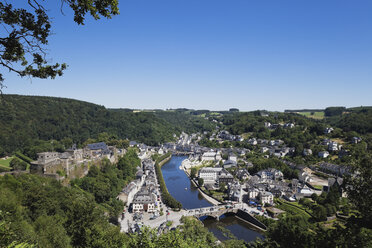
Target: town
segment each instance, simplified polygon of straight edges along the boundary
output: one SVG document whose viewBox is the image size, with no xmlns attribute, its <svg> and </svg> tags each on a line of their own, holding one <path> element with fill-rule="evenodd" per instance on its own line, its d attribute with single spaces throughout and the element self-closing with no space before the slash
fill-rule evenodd
<svg viewBox="0 0 372 248">
<path fill-rule="evenodd" d="M 237 215 L 237 210 L 243 212 L 251 217 L 244 219 L 260 229 L 266 230 L 266 226 L 254 217 L 260 216 L 276 220 L 279 214 L 283 214 L 289 204 L 309 199 L 314 199 L 314 195 L 321 196 L 323 192 L 329 193 L 332 188 L 336 188 L 343 197 L 342 190 L 343 176 L 350 174 L 349 169 L 345 166 L 324 162 L 307 166 L 299 164 L 286 160 L 286 156 L 292 155 L 295 151 L 295 147 L 288 147 L 283 140 L 270 140 L 251 137 L 246 139 L 239 135 L 232 135 L 227 130 L 218 130 L 210 134 L 206 132 L 191 134 L 182 133 L 174 143 L 170 142 L 157 146 L 151 146 L 133 141 L 128 142 L 128 149 L 136 149 L 141 165 L 136 168 L 135 179 L 127 184 L 116 198 L 126 204 L 119 219 L 122 232 L 139 232 L 143 226 L 147 226 L 158 229 L 160 233 L 180 225 L 182 216 L 211 216 L 217 219 L 231 208 Z M 119 157 L 126 153 L 126 149 L 118 149 L 114 146 L 108 146 L 104 142 L 87 144 L 84 148 L 77 149 L 76 144 L 62 153 L 54 152 L 46 152 L 38 153 L 38 160 L 31 162 L 30 173 L 54 178 L 60 181 L 82 177 L 88 174 L 90 166 L 97 165 L 105 159 L 115 164 Z M 171 156 L 186 156 L 180 167 L 198 190 L 216 208 L 184 209 L 174 209 L 163 202 L 155 166 L 154 156 L 166 156 L 165 162 L 169 160 Z M 297 176 L 285 175 L 281 170 L 270 167 L 259 170 L 249 159 L 253 154 L 260 156 L 265 160 L 269 160 L 273 158 L 287 166 L 292 171 L 297 171 Z M 320 144 L 325 149 L 318 152 L 318 158 L 327 158 L 330 153 L 338 152 L 339 156 L 343 156 L 348 153 L 336 142 L 329 139 L 323 139 Z M 211 141 L 222 143 L 226 141 L 233 141 L 250 145 L 252 150 L 240 147 L 214 148 L 203 146 L 198 143 L 207 137 Z M 295 123 L 275 124 L 265 122 L 264 127 L 272 131 L 279 127 L 288 129 L 295 128 Z M 325 215 L 314 211 L 312 215 L 332 219 L 332 212 Z M 312 149 L 304 148 L 302 152 L 302 156 L 312 156 Z M 350 143 L 355 145 L 363 140 L 358 137 L 353 137 Z M 324 130 L 324 134 L 330 134 L 334 129 L 327 126 Z"/>
<path fill-rule="evenodd" d="M 207 133 L 187 134 L 183 132 L 175 143 L 166 143 L 160 146 L 151 146 L 133 141 L 129 141 L 129 146 L 137 149 L 138 156 L 141 160 L 141 166 L 136 168 L 135 180 L 127 184 L 122 190 L 118 197 L 125 205 L 125 209 L 119 219 L 122 231 L 127 232 L 139 232 L 142 226 L 147 225 L 153 228 L 165 229 L 179 225 L 182 216 L 189 216 L 192 211 L 200 213 L 201 210 L 181 210 L 175 211 L 162 202 L 160 189 L 155 168 L 155 162 L 152 158 L 155 154 L 159 156 L 168 154 L 187 156 L 180 167 L 204 196 L 215 206 L 236 206 L 253 216 L 263 216 L 276 219 L 278 215 L 285 212 L 285 204 L 313 198 L 314 194 L 319 196 L 324 192 L 329 193 L 332 187 L 336 187 L 341 192 L 343 180 L 343 175 L 350 173 L 348 167 L 326 162 L 321 162 L 315 165 L 306 166 L 286 160 L 286 156 L 294 153 L 294 147 L 289 147 L 281 140 L 267 140 L 252 137 L 246 140 L 241 135 L 231 135 L 226 129 L 209 134 L 209 140 L 218 142 L 231 141 L 244 142 L 255 147 L 254 150 L 236 147 L 224 148 L 212 148 L 199 145 L 199 141 L 206 137 Z M 31 163 L 30 172 L 52 177 L 62 181 L 67 177 L 72 178 L 84 176 L 89 172 L 89 166 L 96 164 L 106 158 L 114 164 L 121 155 L 125 153 L 125 149 L 118 149 L 102 142 L 89 144 L 84 149 L 77 149 L 75 145 L 62 153 L 54 152 L 48 152 L 38 153 L 38 160 Z M 256 152 L 265 159 L 276 158 L 293 170 L 298 171 L 297 178 L 288 178 L 278 169 L 271 167 L 250 173 L 255 167 L 247 155 Z M 329 139 L 323 139 L 320 144 L 326 148 L 318 153 L 318 158 L 325 158 L 332 152 L 339 151 L 339 156 L 346 154 L 341 145 Z M 272 130 L 279 126 L 290 129 L 294 127 L 294 123 L 278 124 L 271 124 L 265 121 L 265 127 Z M 303 156 L 312 156 L 312 150 L 304 148 L 302 152 Z M 354 136 L 350 142 L 354 144 L 361 142 L 361 138 Z M 334 128 L 326 128 L 323 133 L 328 134 L 332 132 Z M 209 211 L 204 211 L 205 216 L 215 216 Z"/>
</svg>

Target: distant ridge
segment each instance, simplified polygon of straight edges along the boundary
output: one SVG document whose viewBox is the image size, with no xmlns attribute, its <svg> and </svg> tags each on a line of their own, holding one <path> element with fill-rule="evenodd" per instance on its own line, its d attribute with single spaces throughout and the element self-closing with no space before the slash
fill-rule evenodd
<svg viewBox="0 0 372 248">
<path fill-rule="evenodd" d="M 322 112 L 326 109 L 300 109 L 298 110 L 285 110 L 283 111 L 287 113 L 302 112 Z"/>
<path fill-rule="evenodd" d="M 178 134 L 182 131 L 189 132 L 198 132 L 212 129 L 213 125 L 207 120 L 193 115 L 175 112 L 149 112 L 147 111 L 135 112 L 129 109 L 108 109 L 103 106 L 88 102 L 65 98 L 56 97 L 40 96 L 10 95 L 4 94 L 0 96 L 0 154 L 6 155 L 11 154 L 17 151 L 33 150 L 32 154 L 43 151 L 47 148 L 40 147 L 34 148 L 40 143 L 39 140 L 47 141 L 52 140 L 60 141 L 66 138 L 70 138 L 74 143 L 81 144 L 91 138 L 97 138 L 99 134 L 105 132 L 118 138 L 123 139 L 135 140 L 139 142 L 143 142 L 149 145 L 156 145 L 173 139 L 173 134 Z"/>
</svg>

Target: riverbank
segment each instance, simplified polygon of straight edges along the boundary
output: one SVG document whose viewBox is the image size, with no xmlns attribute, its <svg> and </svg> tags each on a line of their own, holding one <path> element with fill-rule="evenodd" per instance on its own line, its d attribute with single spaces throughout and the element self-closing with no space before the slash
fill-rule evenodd
<svg viewBox="0 0 372 248">
<path fill-rule="evenodd" d="M 156 160 L 155 166 L 156 174 L 160 188 L 161 194 L 161 199 L 163 203 L 169 207 L 174 209 L 178 209 L 178 210 L 182 208 L 182 204 L 173 197 L 169 192 L 165 183 L 162 172 L 161 167 L 167 162 L 171 159 L 172 155 L 173 154 L 169 153 L 162 156 Z"/>
<path fill-rule="evenodd" d="M 195 180 L 191 178 L 188 172 L 187 171 L 187 170 L 182 169 L 190 180 L 192 184 L 196 187 L 200 194 L 209 202 L 214 205 L 218 205 L 222 203 L 222 202 L 219 201 L 213 198 L 202 191 L 202 190 Z"/>
<path fill-rule="evenodd" d="M 172 157 L 172 154 L 169 154 L 168 156 L 160 161 L 157 161 L 157 162 L 161 168 L 165 163 L 166 163 L 170 161 Z"/>
</svg>

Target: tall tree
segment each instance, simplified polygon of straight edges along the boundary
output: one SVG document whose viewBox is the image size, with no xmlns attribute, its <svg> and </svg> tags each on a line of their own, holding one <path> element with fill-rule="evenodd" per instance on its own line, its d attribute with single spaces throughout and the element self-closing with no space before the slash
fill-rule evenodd
<svg viewBox="0 0 372 248">
<path fill-rule="evenodd" d="M 0 2 L 0 22 L 2 30 L 0 40 L 0 64 L 3 68 L 15 73 L 22 77 L 26 76 L 40 78 L 54 78 L 62 75 L 67 66 L 63 63 L 49 64 L 46 57 L 46 48 L 51 31 L 51 22 L 46 9 L 43 5 L 45 1 L 39 0 L 27 0 L 28 3 L 21 3 L 26 1 L 13 1 L 17 4 L 11 4 L 4 1 Z M 86 14 L 88 13 L 95 19 L 102 17 L 110 18 L 114 15 L 119 14 L 118 5 L 118 0 L 61 0 L 61 9 L 64 5 L 68 5 L 74 12 L 74 21 L 80 25 L 84 24 Z M 3 86 L 4 77 L 0 72 L 0 91 Z M 22 5 L 20 8 L 14 5 Z M 25 4 L 29 8 L 24 8 Z"/>
<path fill-rule="evenodd" d="M 349 200 L 353 203 L 360 213 L 362 218 L 361 219 L 364 225 L 369 228 L 372 228 L 372 197 L 371 199 L 372 191 L 372 157 L 368 156 L 361 161 L 360 164 L 356 165 L 355 168 L 354 175 L 347 178 L 345 185 Z"/>
</svg>

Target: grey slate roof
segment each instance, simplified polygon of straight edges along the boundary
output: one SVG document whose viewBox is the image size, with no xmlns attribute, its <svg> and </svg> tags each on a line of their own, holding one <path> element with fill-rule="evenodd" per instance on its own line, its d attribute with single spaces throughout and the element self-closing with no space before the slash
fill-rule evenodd
<svg viewBox="0 0 372 248">
<path fill-rule="evenodd" d="M 87 145 L 90 150 L 107 150 L 108 148 L 108 146 L 103 142 L 98 142 L 100 143 L 95 143 L 89 144 Z"/>
</svg>

